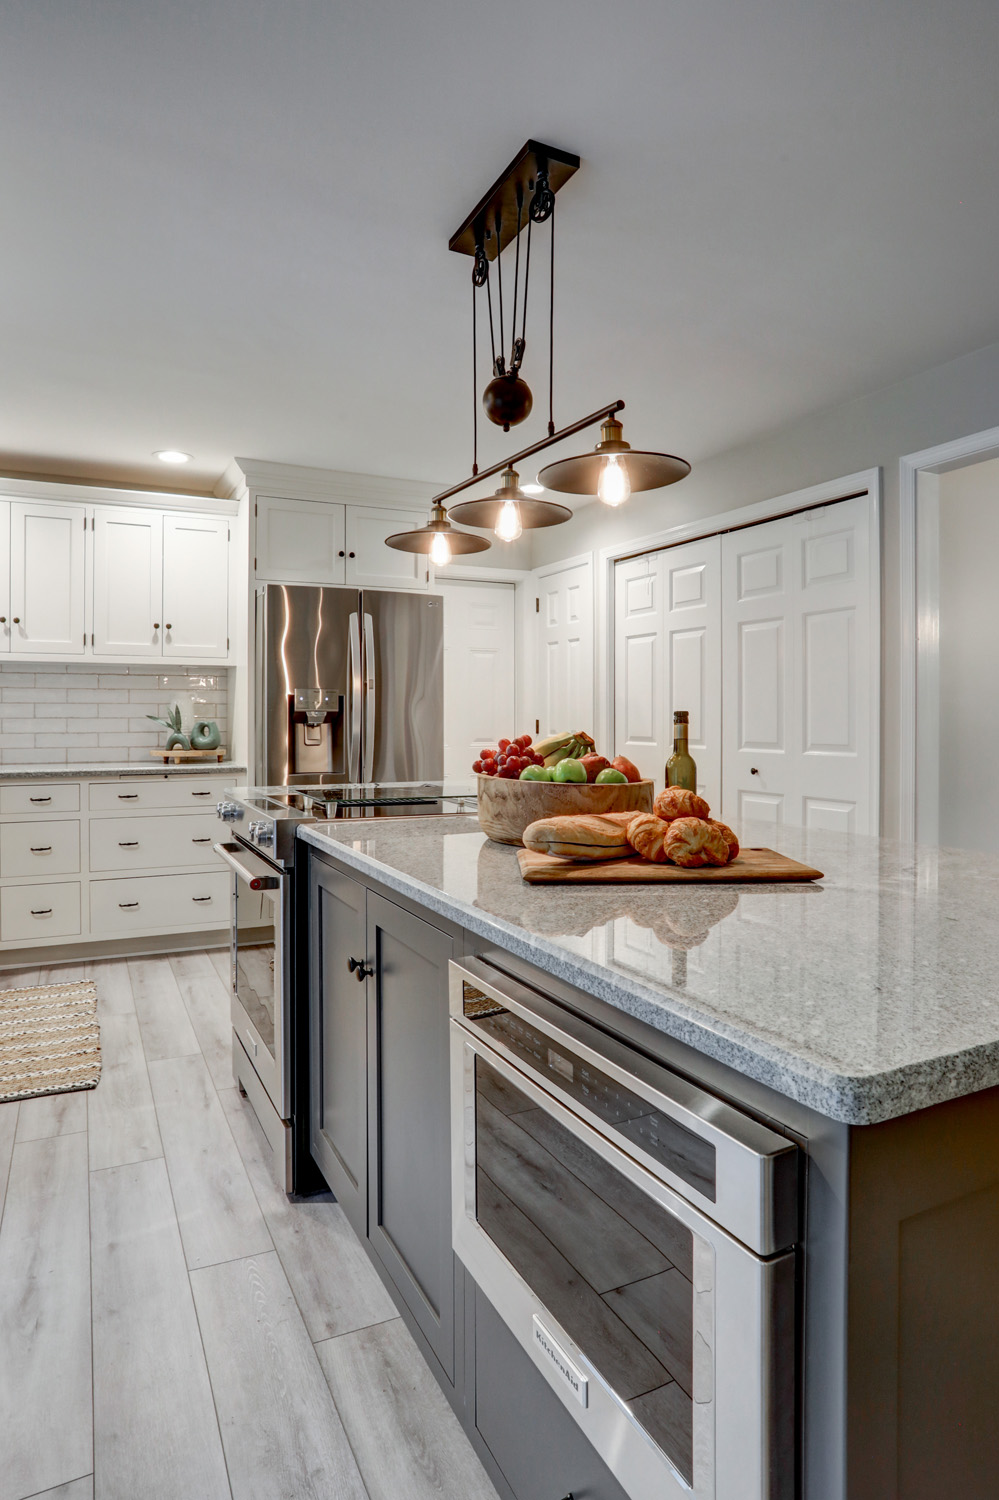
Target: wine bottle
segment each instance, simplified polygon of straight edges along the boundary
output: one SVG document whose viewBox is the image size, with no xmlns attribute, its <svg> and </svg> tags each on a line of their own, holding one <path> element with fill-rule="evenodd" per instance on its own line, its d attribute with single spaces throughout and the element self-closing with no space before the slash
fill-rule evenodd
<svg viewBox="0 0 999 1500">
<path fill-rule="evenodd" d="M 686 788 L 692 791 L 697 790 L 696 773 L 696 765 L 688 751 L 688 732 L 689 712 L 678 710 L 674 712 L 674 744 L 673 753 L 667 763 L 665 775 L 666 785 Z"/>
</svg>

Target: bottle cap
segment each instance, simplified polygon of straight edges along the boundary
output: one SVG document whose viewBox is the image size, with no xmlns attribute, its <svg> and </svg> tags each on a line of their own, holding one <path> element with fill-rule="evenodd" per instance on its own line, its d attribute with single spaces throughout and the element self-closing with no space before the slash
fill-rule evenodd
<svg viewBox="0 0 999 1500">
<path fill-rule="evenodd" d="M 674 723 L 676 724 L 680 723 L 687 724 L 689 720 L 689 711 L 684 711 L 678 710 L 674 712 Z"/>
</svg>

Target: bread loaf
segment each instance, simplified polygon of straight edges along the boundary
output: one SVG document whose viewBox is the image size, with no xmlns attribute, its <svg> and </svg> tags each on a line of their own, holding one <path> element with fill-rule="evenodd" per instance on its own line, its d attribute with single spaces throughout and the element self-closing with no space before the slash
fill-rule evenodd
<svg viewBox="0 0 999 1500">
<path fill-rule="evenodd" d="M 690 817 L 707 820 L 710 814 L 709 805 L 697 793 L 681 787 L 667 787 L 656 795 L 654 802 L 654 811 L 657 816 L 668 822 L 674 819 Z"/>
<path fill-rule="evenodd" d="M 635 851 L 645 859 L 654 862 L 666 862 L 664 843 L 669 824 L 652 814 L 633 815 L 626 830 L 628 842 Z"/>
<path fill-rule="evenodd" d="M 684 868 L 693 868 L 709 865 L 721 866 L 728 863 L 729 857 L 728 845 L 721 832 L 708 821 L 693 817 L 678 817 L 668 824 L 664 844 L 666 859 Z"/>
<path fill-rule="evenodd" d="M 740 849 L 739 841 L 730 827 L 718 820 L 708 819 L 710 825 L 718 830 L 727 843 L 729 850 L 729 861 L 733 860 L 738 856 Z"/>
<path fill-rule="evenodd" d="M 580 814 L 556 816 L 535 821 L 524 830 L 523 839 L 524 846 L 532 851 L 580 861 L 606 860 L 631 856 L 633 851 L 627 840 L 624 827 L 618 819 L 623 815 Z"/>
</svg>

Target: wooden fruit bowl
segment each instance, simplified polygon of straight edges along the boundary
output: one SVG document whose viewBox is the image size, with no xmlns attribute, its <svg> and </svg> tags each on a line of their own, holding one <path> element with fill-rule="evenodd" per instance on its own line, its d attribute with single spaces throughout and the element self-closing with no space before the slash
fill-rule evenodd
<svg viewBox="0 0 999 1500">
<path fill-rule="evenodd" d="M 623 811 L 652 812 L 655 782 L 648 780 L 632 783 L 594 784 L 509 780 L 478 773 L 478 815 L 481 828 L 493 841 L 522 846 L 524 830 L 535 820 L 558 815 L 614 812 Z"/>
</svg>

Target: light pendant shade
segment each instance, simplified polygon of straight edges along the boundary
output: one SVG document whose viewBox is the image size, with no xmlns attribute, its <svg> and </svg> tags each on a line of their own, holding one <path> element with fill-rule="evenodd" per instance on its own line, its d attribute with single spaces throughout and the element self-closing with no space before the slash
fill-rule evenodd
<svg viewBox="0 0 999 1500">
<path fill-rule="evenodd" d="M 634 450 L 624 441 L 622 424 L 612 416 L 601 427 L 601 441 L 591 453 L 574 456 L 548 465 L 539 472 L 538 481 L 547 489 L 570 494 L 596 495 L 607 504 L 614 506 L 624 503 L 630 493 L 663 487 L 685 478 L 690 473 L 690 464 L 675 455 Z"/>
<path fill-rule="evenodd" d="M 449 513 L 455 522 L 473 527 L 493 530 L 499 539 L 513 541 L 525 530 L 560 524 L 570 519 L 573 511 L 559 503 L 534 498 L 519 487 L 519 475 L 511 466 L 503 471 L 500 488 L 490 497 L 462 502 L 452 507 Z M 518 529 L 514 530 L 514 517 L 519 524 Z"/>
<path fill-rule="evenodd" d="M 487 540 L 455 529 L 451 524 L 444 508 L 438 501 L 432 507 L 430 519 L 426 526 L 391 535 L 385 539 L 386 545 L 397 550 L 418 554 L 427 555 L 436 567 L 444 567 L 451 561 L 453 556 L 480 552 L 489 548 L 490 544 Z"/>
</svg>

